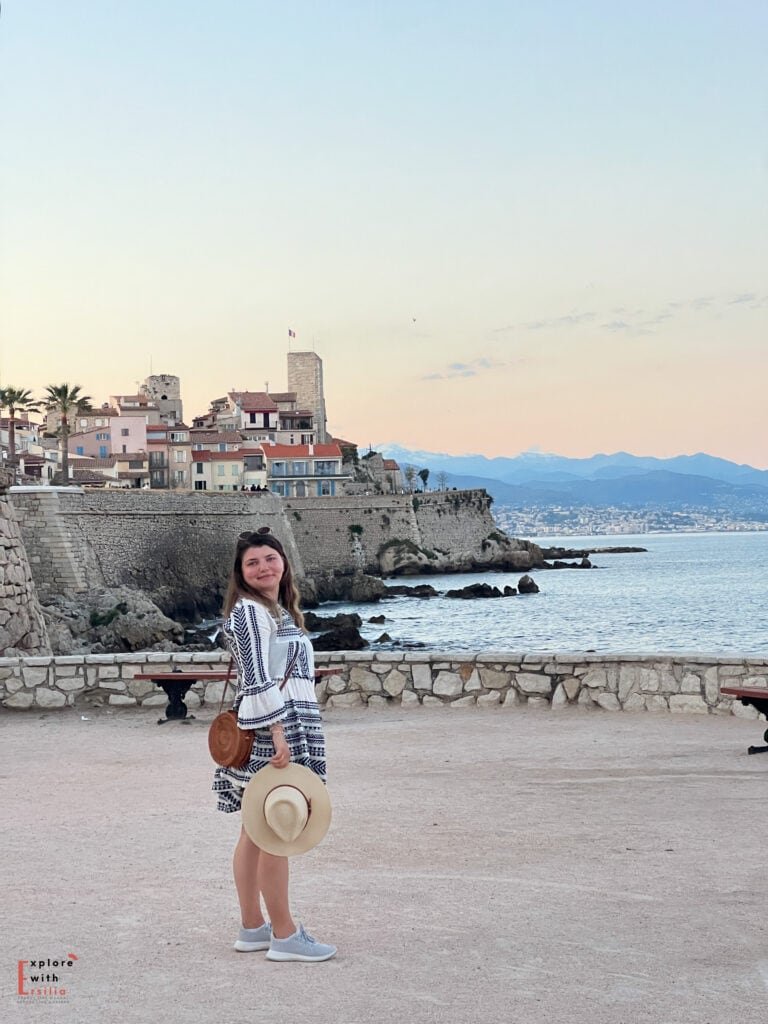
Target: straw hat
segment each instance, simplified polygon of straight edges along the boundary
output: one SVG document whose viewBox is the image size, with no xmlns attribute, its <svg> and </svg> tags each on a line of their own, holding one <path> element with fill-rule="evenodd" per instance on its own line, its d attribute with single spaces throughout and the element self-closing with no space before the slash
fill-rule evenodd
<svg viewBox="0 0 768 1024">
<path fill-rule="evenodd" d="M 307 767 L 292 763 L 280 769 L 268 765 L 257 772 L 245 787 L 242 802 L 242 824 L 249 838 L 261 849 L 278 856 L 291 856 L 306 852 L 321 841 L 329 828 L 331 817 L 330 797 L 323 781 Z"/>
</svg>

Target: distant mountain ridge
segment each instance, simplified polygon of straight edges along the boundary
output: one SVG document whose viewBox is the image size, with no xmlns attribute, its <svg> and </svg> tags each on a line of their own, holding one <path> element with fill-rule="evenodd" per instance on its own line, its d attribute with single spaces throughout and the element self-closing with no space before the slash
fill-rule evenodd
<svg viewBox="0 0 768 1024">
<path fill-rule="evenodd" d="M 430 485 L 435 486 L 438 472 L 446 472 L 448 487 L 483 487 L 500 503 L 515 505 L 549 505 L 561 503 L 590 506 L 680 506 L 768 508 L 768 472 L 702 453 L 665 459 L 634 456 L 624 452 L 581 459 L 529 452 L 515 457 L 488 458 L 481 455 L 454 456 L 406 449 L 395 445 L 380 445 L 377 450 L 401 463 L 430 469 Z"/>
</svg>

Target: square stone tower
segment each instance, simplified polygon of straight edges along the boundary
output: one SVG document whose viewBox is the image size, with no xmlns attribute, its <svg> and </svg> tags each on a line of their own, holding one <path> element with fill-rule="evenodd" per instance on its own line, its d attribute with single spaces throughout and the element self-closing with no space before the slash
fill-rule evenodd
<svg viewBox="0 0 768 1024">
<path fill-rule="evenodd" d="M 298 407 L 312 412 L 314 419 L 316 443 L 322 444 L 327 442 L 326 412 L 324 394 L 322 359 L 314 352 L 307 351 L 303 352 L 289 352 L 287 356 L 287 368 L 288 390 L 296 393 Z"/>
<path fill-rule="evenodd" d="M 166 423 L 170 421 L 177 423 L 183 423 L 183 408 L 181 396 L 180 377 L 166 374 L 156 374 L 146 378 L 139 388 L 140 394 L 144 395 L 155 403 L 160 411 L 161 420 Z"/>
</svg>

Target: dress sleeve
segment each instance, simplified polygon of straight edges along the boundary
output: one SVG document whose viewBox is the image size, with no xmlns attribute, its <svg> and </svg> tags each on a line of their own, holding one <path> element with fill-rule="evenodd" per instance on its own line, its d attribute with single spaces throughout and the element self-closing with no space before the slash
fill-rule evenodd
<svg viewBox="0 0 768 1024">
<path fill-rule="evenodd" d="M 241 676 L 239 689 L 238 724 L 242 729 L 265 728 L 284 718 L 285 707 L 278 681 L 271 679 L 269 671 L 269 650 L 274 630 L 267 610 L 257 603 L 240 601 L 232 612 L 232 630 Z"/>
</svg>

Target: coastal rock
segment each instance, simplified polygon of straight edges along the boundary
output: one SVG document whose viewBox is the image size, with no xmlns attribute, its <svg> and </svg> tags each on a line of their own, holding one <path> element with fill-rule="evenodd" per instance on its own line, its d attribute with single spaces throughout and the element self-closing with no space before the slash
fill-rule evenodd
<svg viewBox="0 0 768 1024">
<path fill-rule="evenodd" d="M 319 632 L 332 629 L 338 629 L 352 627 L 358 629 L 362 624 L 362 620 L 360 616 L 355 613 L 348 614 L 340 613 L 333 616 L 320 616 L 311 611 L 304 613 L 305 628 L 311 632 Z"/>
<path fill-rule="evenodd" d="M 350 626 L 333 630 L 322 634 L 311 641 L 315 651 L 340 651 L 361 650 L 367 648 L 369 645 L 356 628 Z"/>
<path fill-rule="evenodd" d="M 55 654 L 69 654 L 94 650 L 100 653 L 124 652 L 151 649 L 163 644 L 172 650 L 184 639 L 183 627 L 163 614 L 157 605 L 141 592 L 124 587 L 112 588 L 97 588 L 75 598 L 61 594 L 51 600 L 42 608 Z"/>
<path fill-rule="evenodd" d="M 369 575 L 360 572 L 349 575 L 328 574 L 314 579 L 318 600 L 322 602 L 335 601 L 346 601 L 360 603 L 376 602 L 389 593 L 386 586 L 381 580 Z"/>
<path fill-rule="evenodd" d="M 520 578 L 517 589 L 520 594 L 527 594 L 538 593 L 540 589 L 533 579 L 527 574 Z"/>
<path fill-rule="evenodd" d="M 423 598 L 429 598 L 439 596 L 439 592 L 432 586 L 427 584 L 420 584 L 415 586 L 397 585 L 387 587 L 387 596 L 405 596 Z"/>
<path fill-rule="evenodd" d="M 471 599 L 478 598 L 499 598 L 504 596 L 498 588 L 484 583 L 479 583 L 469 585 L 459 589 L 448 590 L 444 596 L 451 598 Z"/>
</svg>

